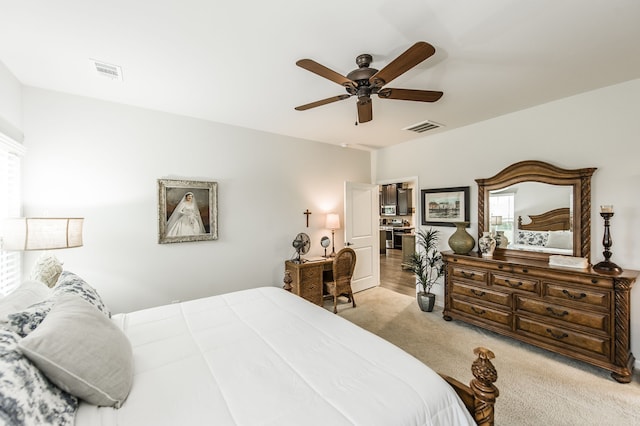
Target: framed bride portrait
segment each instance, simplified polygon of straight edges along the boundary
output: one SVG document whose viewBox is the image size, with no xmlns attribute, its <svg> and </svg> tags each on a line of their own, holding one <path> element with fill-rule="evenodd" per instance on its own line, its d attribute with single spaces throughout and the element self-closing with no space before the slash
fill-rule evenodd
<svg viewBox="0 0 640 426">
<path fill-rule="evenodd" d="M 158 240 L 159 244 L 213 240 L 218 239 L 217 218 L 217 183 L 209 181 L 175 180 L 170 179 L 158 179 L 158 215 L 159 229 Z"/>
</svg>

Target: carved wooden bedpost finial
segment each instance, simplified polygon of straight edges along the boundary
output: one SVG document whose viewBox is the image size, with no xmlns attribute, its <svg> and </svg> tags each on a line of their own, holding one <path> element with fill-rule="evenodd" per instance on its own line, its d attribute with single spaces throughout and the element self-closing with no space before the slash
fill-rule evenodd
<svg viewBox="0 0 640 426">
<path fill-rule="evenodd" d="M 471 381 L 470 385 L 475 397 L 474 418 L 479 426 L 494 426 L 494 409 L 495 401 L 499 394 L 498 390 L 493 383 L 497 380 L 497 372 L 490 360 L 495 357 L 492 351 L 482 347 L 474 348 L 474 354 L 478 356 L 472 365 L 472 373 L 475 378 Z"/>
<path fill-rule="evenodd" d="M 292 289 L 291 282 L 292 284 L 293 279 L 291 276 L 290 271 L 286 270 L 285 273 L 283 280 L 284 284 L 283 289 L 288 290 L 286 291 L 291 291 Z"/>
</svg>

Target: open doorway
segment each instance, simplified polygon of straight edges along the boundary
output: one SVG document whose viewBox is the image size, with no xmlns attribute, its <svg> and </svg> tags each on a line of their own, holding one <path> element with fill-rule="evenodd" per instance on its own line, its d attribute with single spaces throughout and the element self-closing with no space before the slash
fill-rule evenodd
<svg viewBox="0 0 640 426">
<path fill-rule="evenodd" d="M 418 210 L 419 190 L 417 177 L 407 177 L 379 182 L 380 214 L 380 286 L 414 297 L 416 292 L 415 277 L 409 266 L 408 259 L 415 250 L 415 230 L 419 225 Z"/>
</svg>

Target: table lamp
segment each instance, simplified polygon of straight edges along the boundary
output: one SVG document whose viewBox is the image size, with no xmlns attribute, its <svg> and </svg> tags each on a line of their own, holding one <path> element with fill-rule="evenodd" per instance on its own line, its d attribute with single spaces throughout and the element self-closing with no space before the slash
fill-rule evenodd
<svg viewBox="0 0 640 426">
<path fill-rule="evenodd" d="M 329 257 L 336 257 L 335 246 L 335 230 L 340 228 L 340 224 L 339 215 L 336 213 L 328 213 L 326 219 L 326 228 L 331 229 L 332 233 L 332 251 Z"/>
<path fill-rule="evenodd" d="M 10 218 L 3 221 L 0 231 L 0 249 L 8 251 L 28 251 L 61 249 L 79 247 L 83 245 L 82 232 L 84 218 Z M 36 262 L 32 276 L 46 284 L 50 287 L 54 286 L 61 271 L 61 262 L 44 252 Z"/>
<path fill-rule="evenodd" d="M 497 232 L 497 227 L 500 225 L 502 225 L 502 216 L 491 216 L 491 224 L 494 228 L 494 232 Z"/>
</svg>

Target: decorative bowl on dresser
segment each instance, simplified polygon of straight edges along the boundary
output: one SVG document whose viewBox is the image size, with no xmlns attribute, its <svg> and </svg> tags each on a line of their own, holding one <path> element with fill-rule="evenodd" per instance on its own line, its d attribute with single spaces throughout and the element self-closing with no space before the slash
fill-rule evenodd
<svg viewBox="0 0 640 426">
<path fill-rule="evenodd" d="M 474 252 L 468 254 L 442 253 L 445 264 L 445 304 L 443 315 L 445 320 L 457 319 L 611 371 L 614 379 L 622 383 L 631 382 L 635 359 L 630 349 L 630 292 L 640 272 L 628 270 L 618 273 L 602 273 L 591 268 L 574 268 L 549 264 L 549 257 L 555 253 L 553 247 L 524 247 L 510 244 L 507 248 L 496 248 L 492 257 L 488 258 Z M 591 177 L 596 168 L 567 170 L 539 161 L 523 161 L 509 166 L 491 178 L 476 180 L 478 187 L 478 236 L 491 227 L 491 196 L 506 191 L 518 193 L 517 185 L 539 185 L 538 198 L 546 201 L 545 190 L 556 191 L 558 187 L 566 188 L 568 197 L 565 205 L 540 206 L 537 213 L 534 205 L 528 216 L 544 217 L 544 225 L 537 231 L 562 232 L 570 236 L 570 242 L 560 253 L 583 259 L 590 265 L 591 229 Z M 530 200 L 522 200 L 519 204 L 516 198 L 515 204 L 531 206 Z M 546 210 L 562 214 L 541 214 Z"/>
</svg>

